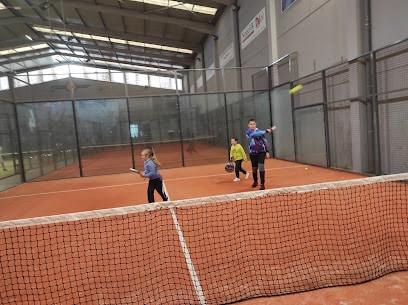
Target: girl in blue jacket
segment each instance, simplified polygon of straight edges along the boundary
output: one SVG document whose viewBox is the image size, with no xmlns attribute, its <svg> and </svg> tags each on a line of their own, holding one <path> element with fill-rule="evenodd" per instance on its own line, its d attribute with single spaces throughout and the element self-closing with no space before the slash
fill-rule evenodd
<svg viewBox="0 0 408 305">
<path fill-rule="evenodd" d="M 151 149 L 144 149 L 141 153 L 141 157 L 144 161 L 144 172 L 140 176 L 144 178 L 149 178 L 147 193 L 149 203 L 154 203 L 154 190 L 156 190 L 161 197 L 162 197 L 163 201 L 168 201 L 168 196 L 163 191 L 163 180 L 160 172 L 157 168 L 161 165 Z"/>
</svg>

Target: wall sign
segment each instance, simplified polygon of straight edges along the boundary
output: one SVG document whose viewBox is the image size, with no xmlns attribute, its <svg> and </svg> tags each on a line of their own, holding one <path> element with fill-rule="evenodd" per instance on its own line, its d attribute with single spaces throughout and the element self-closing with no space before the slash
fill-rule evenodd
<svg viewBox="0 0 408 305">
<path fill-rule="evenodd" d="M 266 23 L 265 8 L 263 8 L 249 23 L 241 33 L 241 49 L 243 49 L 251 43 L 266 27 Z"/>
<path fill-rule="evenodd" d="M 231 43 L 222 53 L 219 57 L 219 64 L 221 68 L 225 66 L 228 62 L 234 58 L 234 53 L 233 44 Z"/>
</svg>

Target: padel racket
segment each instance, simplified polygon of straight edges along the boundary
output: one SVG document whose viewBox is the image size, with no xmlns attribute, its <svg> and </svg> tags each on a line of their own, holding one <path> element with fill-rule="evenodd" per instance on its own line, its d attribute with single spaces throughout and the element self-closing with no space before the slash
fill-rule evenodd
<svg viewBox="0 0 408 305">
<path fill-rule="evenodd" d="M 141 174 L 140 170 L 135 169 L 133 168 L 129 168 L 129 171 L 134 172 L 140 174 Z"/>
<path fill-rule="evenodd" d="M 225 166 L 225 171 L 229 173 L 233 172 L 235 168 L 234 164 L 232 162 L 228 162 Z"/>
</svg>

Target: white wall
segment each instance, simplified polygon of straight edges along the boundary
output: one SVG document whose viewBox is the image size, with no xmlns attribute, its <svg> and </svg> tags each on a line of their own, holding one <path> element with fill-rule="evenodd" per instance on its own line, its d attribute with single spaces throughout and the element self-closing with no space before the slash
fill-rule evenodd
<svg viewBox="0 0 408 305">
<path fill-rule="evenodd" d="M 239 0 L 238 20 L 239 20 L 238 30 L 239 34 L 262 8 L 266 8 L 267 28 L 247 46 L 244 49 L 240 48 L 240 61 L 237 59 L 239 54 L 235 48 L 234 58 L 225 65 L 225 67 L 235 67 L 240 63 L 242 67 L 256 67 L 267 66 L 277 59 L 287 54 L 297 53 L 298 61 L 298 75 L 301 77 L 362 55 L 365 51 L 365 12 L 364 8 L 365 0 L 296 0 L 285 12 L 281 13 L 281 0 Z M 371 0 L 372 34 L 372 48 L 375 50 L 394 43 L 394 42 L 408 38 L 408 0 Z M 232 43 L 236 42 L 237 35 L 233 31 L 234 14 L 231 8 L 226 7 L 216 26 L 218 40 L 214 41 L 212 37 L 208 38 L 204 45 L 206 68 L 213 63 L 218 68 L 216 57 L 220 56 Z"/>
<path fill-rule="evenodd" d="M 223 73 L 219 69 L 216 74 L 207 80 L 207 91 L 215 90 L 215 88 L 229 90 L 234 90 L 242 86 L 246 88 L 250 86 L 252 79 L 252 74 L 258 72 L 257 71 L 240 74 L 237 70 L 231 69 L 239 66 L 244 67 L 264 67 L 269 65 L 271 61 L 269 53 L 270 37 L 269 31 L 270 27 L 269 15 L 266 6 L 268 0 L 259 0 L 253 1 L 243 0 L 238 2 L 238 26 L 235 33 L 234 27 L 236 12 L 230 7 L 226 7 L 216 25 L 216 30 L 217 40 L 210 36 L 204 43 L 204 54 L 200 53 L 196 57 L 205 58 L 205 68 L 226 69 Z M 265 7 L 265 15 L 267 24 L 266 29 L 261 32 L 253 41 L 243 48 L 241 47 L 239 38 L 241 32 L 255 17 Z M 227 61 L 220 60 L 220 57 L 226 53 L 231 55 Z M 219 87 L 221 82 L 225 82 L 223 88 Z M 194 68 L 199 68 L 196 61 Z M 196 92 L 201 92 L 198 87 Z"/>
<path fill-rule="evenodd" d="M 408 0 L 371 0 L 372 12 L 372 31 L 373 49 L 375 50 L 394 43 L 399 40 L 403 40 L 408 38 Z"/>
<path fill-rule="evenodd" d="M 348 50 L 348 43 L 354 44 L 356 43 L 354 35 L 351 37 L 348 36 L 350 24 L 356 24 L 356 20 L 352 20 L 344 9 L 345 4 L 351 5 L 358 0 L 298 0 L 288 8 L 285 12 L 281 13 L 281 0 L 275 0 L 276 10 L 277 34 L 277 41 L 279 57 L 288 54 L 298 52 L 298 68 L 299 76 L 306 75 L 343 61 L 349 59 Z M 348 8 L 354 11 L 356 8 L 355 3 Z"/>
<path fill-rule="evenodd" d="M 294 52 L 298 52 L 299 76 L 303 76 L 327 68 L 345 60 L 350 60 L 364 54 L 364 39 L 365 21 L 364 0 L 298 0 L 282 14 L 281 11 L 281 0 L 275 0 L 277 39 L 278 52 L 279 56 Z M 399 40 L 408 38 L 408 0 L 371 0 L 372 36 L 372 46 L 373 50 L 389 45 Z"/>
<path fill-rule="evenodd" d="M 169 90 L 157 88 L 131 85 L 127 85 L 127 93 L 124 84 L 72 78 L 73 79 L 62 79 L 23 87 L 15 88 L 14 93 L 14 101 L 17 103 L 21 102 L 40 101 L 52 101 L 64 99 L 71 100 L 71 92 L 66 89 L 66 83 L 73 81 L 77 86 L 74 92 L 74 98 L 77 100 L 81 99 L 98 98 L 104 99 L 131 96 L 148 96 L 174 94 L 175 90 Z"/>
<path fill-rule="evenodd" d="M 250 23 L 261 10 L 265 8 L 266 19 L 267 27 L 253 40 L 244 48 L 241 47 L 241 63 L 243 67 L 255 67 L 268 66 L 270 62 L 269 59 L 269 39 L 268 41 L 270 26 L 270 21 L 268 12 L 266 9 L 266 2 L 267 1 L 263 0 L 250 1 L 246 0 L 239 1 L 240 8 L 238 12 L 239 24 L 239 29 L 240 33 L 244 30 L 246 26 Z"/>
<path fill-rule="evenodd" d="M 216 34 L 218 38 L 214 43 L 216 43 L 218 53 L 213 55 L 219 57 L 234 41 L 235 37 L 233 31 L 233 22 L 232 20 L 233 16 L 233 12 L 231 8 L 227 7 L 224 11 L 220 19 L 216 25 Z M 234 52 L 232 59 L 226 63 L 225 67 L 236 67 L 236 55 Z M 219 66 L 215 67 L 219 69 Z"/>
</svg>

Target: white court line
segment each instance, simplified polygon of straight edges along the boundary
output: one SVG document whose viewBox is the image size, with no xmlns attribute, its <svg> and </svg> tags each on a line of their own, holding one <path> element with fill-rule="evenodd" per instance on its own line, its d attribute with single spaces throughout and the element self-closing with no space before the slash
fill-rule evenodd
<svg viewBox="0 0 408 305">
<path fill-rule="evenodd" d="M 200 305 L 207 305 L 206 300 L 200 283 L 191 258 L 188 248 L 181 229 L 175 212 L 173 208 L 170 208 L 171 215 L 178 234 L 179 239 L 185 258 L 186 262 L 191 278 L 191 279 L 196 291 L 196 293 L 199 299 Z"/>
<path fill-rule="evenodd" d="M 39 193 L 35 193 L 22 195 L 18 195 L 5 197 L 1 197 L 0 200 L 6 199 L 17 198 L 26 197 L 37 196 L 53 194 L 76 192 L 84 191 L 101 189 L 118 187 L 135 185 L 140 184 L 142 184 L 142 182 L 138 183 L 122 184 L 115 185 L 111 185 L 96 187 L 85 188 L 57 191 Z"/>
<path fill-rule="evenodd" d="M 205 202 L 208 203 L 215 202 L 215 203 L 257 198 L 261 196 L 272 196 L 280 194 L 297 193 L 305 193 L 323 189 L 348 188 L 358 186 L 366 186 L 372 184 L 388 182 L 395 182 L 408 183 L 408 172 L 401 174 L 397 174 L 369 177 L 333 182 L 327 182 L 312 184 L 288 187 L 238 193 L 187 199 L 182 200 L 157 202 L 154 204 L 142 204 L 117 208 L 113 208 L 72 213 L 50 216 L 46 216 L 23 219 L 16 220 L 0 221 L 0 229 L 29 226 L 39 224 L 47 224 L 86 219 L 116 215 L 122 215 L 156 210 L 165 208 L 184 207 L 201 205 Z"/>
<path fill-rule="evenodd" d="M 5 197 L 0 197 L 0 200 L 17 198 L 21 198 L 34 196 L 38 196 L 54 194 L 60 194 L 73 192 L 77 192 L 93 190 L 112 188 L 119 187 L 137 185 L 146 183 L 144 182 L 138 182 L 136 183 L 120 184 L 103 186 L 86 188 L 75 189 L 58 191 L 44 192 L 40 193 L 36 193 L 21 195 L 17 195 Z M 193 176 L 177 178 L 170 179 L 166 179 L 166 181 L 175 181 L 206 178 L 227 175 L 231 175 L 231 173 L 206 175 L 198 176 Z M 304 167 L 304 165 L 297 165 L 295 166 L 290 166 L 274 168 L 270 169 L 266 169 L 266 171 L 271 171 L 284 169 L 293 168 Z M 252 171 L 247 171 L 250 172 Z"/>
<path fill-rule="evenodd" d="M 178 235 L 179 239 L 184 255 L 186 262 L 191 278 L 193 284 L 195 288 L 200 304 L 201 305 L 207 305 L 206 300 L 200 283 L 191 258 L 184 236 L 177 218 L 174 208 L 170 208 L 171 215 Z M 163 179 L 163 189 L 169 201 L 171 200 L 167 189 Z"/>
</svg>

